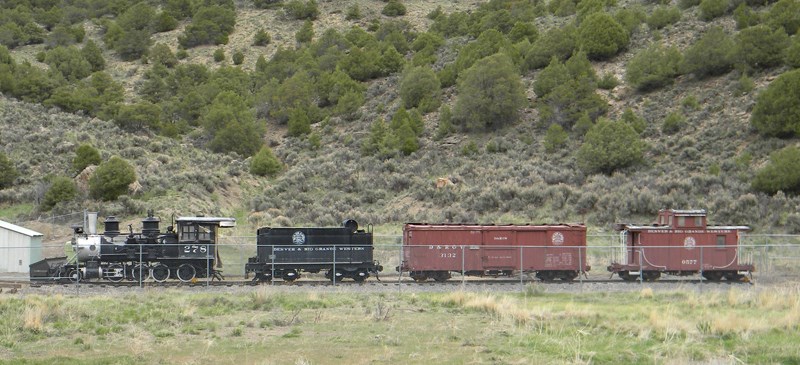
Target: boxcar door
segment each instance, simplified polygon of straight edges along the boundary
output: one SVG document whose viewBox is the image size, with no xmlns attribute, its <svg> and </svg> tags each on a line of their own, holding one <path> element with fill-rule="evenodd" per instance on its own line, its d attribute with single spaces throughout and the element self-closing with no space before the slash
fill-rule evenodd
<svg viewBox="0 0 800 365">
<path fill-rule="evenodd" d="M 483 239 L 484 245 L 482 253 L 483 270 L 513 270 L 519 266 L 519 255 L 518 248 L 515 247 L 516 237 L 514 230 L 494 230 L 490 229 L 484 231 Z"/>
</svg>

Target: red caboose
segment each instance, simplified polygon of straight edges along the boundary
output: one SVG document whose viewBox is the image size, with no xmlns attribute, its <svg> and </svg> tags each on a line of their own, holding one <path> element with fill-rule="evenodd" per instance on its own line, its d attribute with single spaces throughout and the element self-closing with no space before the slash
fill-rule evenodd
<svg viewBox="0 0 800 365">
<path fill-rule="evenodd" d="M 509 276 L 521 270 L 526 273 L 535 273 L 540 280 L 551 280 L 558 279 L 569 281 L 589 270 L 586 260 L 586 228 L 583 224 L 535 225 L 465 225 L 443 224 L 405 224 L 403 232 L 403 261 L 397 271 L 408 272 L 413 279 L 420 282 L 432 278 L 437 281 L 445 281 L 451 277 L 451 271 L 473 276 Z"/>
<path fill-rule="evenodd" d="M 700 273 L 709 281 L 718 281 L 724 278 L 733 281 L 741 280 L 747 274 L 755 270 L 753 265 L 742 263 L 739 254 L 739 232 L 749 230 L 748 226 L 707 226 L 706 210 L 676 210 L 668 209 L 660 211 L 656 222 L 650 225 L 617 224 L 615 229 L 620 232 L 621 242 L 621 262 L 614 262 L 607 268 L 610 272 L 618 274 L 622 279 L 632 281 L 640 277 L 648 281 L 653 281 L 659 278 L 662 273 L 684 276 Z"/>
</svg>

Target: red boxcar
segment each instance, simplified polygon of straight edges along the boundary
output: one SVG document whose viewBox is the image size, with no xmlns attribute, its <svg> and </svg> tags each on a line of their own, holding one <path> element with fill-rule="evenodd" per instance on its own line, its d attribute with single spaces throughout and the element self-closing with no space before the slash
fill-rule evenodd
<svg viewBox="0 0 800 365">
<path fill-rule="evenodd" d="M 451 271 L 473 276 L 489 276 L 511 275 L 521 270 L 526 273 L 536 273 L 536 277 L 542 280 L 550 280 L 559 279 L 568 281 L 589 270 L 586 260 L 586 228 L 583 224 L 533 225 L 464 225 L 442 224 L 405 224 L 403 232 L 403 261 L 397 271 L 408 272 L 415 281 L 424 281 L 431 278 L 437 281 L 445 281 L 451 277 Z"/>
<path fill-rule="evenodd" d="M 656 222 L 651 225 L 618 224 L 615 228 L 620 232 L 621 242 L 621 258 L 609 266 L 608 270 L 626 280 L 636 280 L 640 277 L 645 280 L 652 281 L 658 279 L 662 273 L 684 276 L 700 273 L 708 280 L 717 281 L 724 279 L 737 281 L 743 279 L 744 275 L 754 271 L 754 265 L 741 263 L 739 255 L 739 232 L 749 230 L 748 226 L 707 226 L 705 210 L 675 210 L 669 209 L 660 211 Z"/>
</svg>

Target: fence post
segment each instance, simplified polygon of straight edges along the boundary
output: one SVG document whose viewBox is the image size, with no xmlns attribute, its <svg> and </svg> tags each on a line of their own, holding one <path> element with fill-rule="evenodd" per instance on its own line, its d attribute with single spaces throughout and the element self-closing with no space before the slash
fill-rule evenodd
<svg viewBox="0 0 800 365">
<path fill-rule="evenodd" d="M 579 280 L 581 284 L 581 288 L 583 289 L 583 275 L 582 275 L 584 272 L 583 267 L 583 263 L 581 251 L 581 247 L 579 245 L 578 247 L 578 258 L 579 262 L 578 273 Z"/>
<path fill-rule="evenodd" d="M 462 262 L 461 266 L 462 282 L 462 288 L 465 284 L 465 245 L 463 245 L 461 246 L 462 250 L 461 260 Z"/>
<path fill-rule="evenodd" d="M 213 277 L 211 273 L 212 268 L 210 266 L 210 256 L 209 245 L 206 245 L 207 266 L 206 277 L 206 287 L 210 287 L 210 282 Z"/>
<path fill-rule="evenodd" d="M 703 252 L 704 246 L 702 245 L 700 245 L 700 273 L 701 279 L 700 277 L 701 282 L 702 282 L 704 278 L 703 274 L 704 274 Z M 702 291 L 702 287 L 701 285 L 701 289 Z"/>
<path fill-rule="evenodd" d="M 520 282 L 521 287 L 524 286 L 523 273 L 524 275 L 524 267 L 523 262 L 524 264 L 523 255 L 523 251 L 524 247 L 522 246 L 520 246 L 520 266 L 519 270 Z"/>
<path fill-rule="evenodd" d="M 333 245 L 333 264 L 332 275 L 333 286 L 336 286 L 336 273 L 337 275 L 336 268 L 336 245 Z"/>
<path fill-rule="evenodd" d="M 272 286 L 274 285 L 275 271 L 275 252 L 274 250 L 275 246 L 271 244 L 271 251 L 270 249 L 271 255 L 270 254 L 271 264 L 271 270 L 270 285 Z"/>
</svg>

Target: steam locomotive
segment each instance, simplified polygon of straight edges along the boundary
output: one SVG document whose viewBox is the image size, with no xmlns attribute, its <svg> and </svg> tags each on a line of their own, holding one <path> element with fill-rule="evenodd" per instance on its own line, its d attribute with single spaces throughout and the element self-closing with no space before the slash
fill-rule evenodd
<svg viewBox="0 0 800 365">
<path fill-rule="evenodd" d="M 151 278 L 157 282 L 163 282 L 171 278 L 177 279 L 183 282 L 190 282 L 200 278 L 213 278 L 222 279 L 219 269 L 223 266 L 216 249 L 218 229 L 235 226 L 235 219 L 223 217 L 179 217 L 175 220 L 177 231 L 171 226 L 167 227 L 166 232 L 161 233 L 159 228 L 160 220 L 148 211 L 148 217 L 142 220 L 142 229 L 140 233 L 134 233 L 131 225 L 127 236 L 121 233 L 118 220 L 112 215 L 105 220 L 105 232 L 99 235 L 96 230 L 97 213 L 88 213 L 86 227 L 75 227 L 71 245 L 75 254 L 73 258 L 61 257 L 45 259 L 30 265 L 31 280 L 76 281 L 87 279 L 103 279 L 115 282 L 126 280 L 142 281 Z"/>
</svg>

